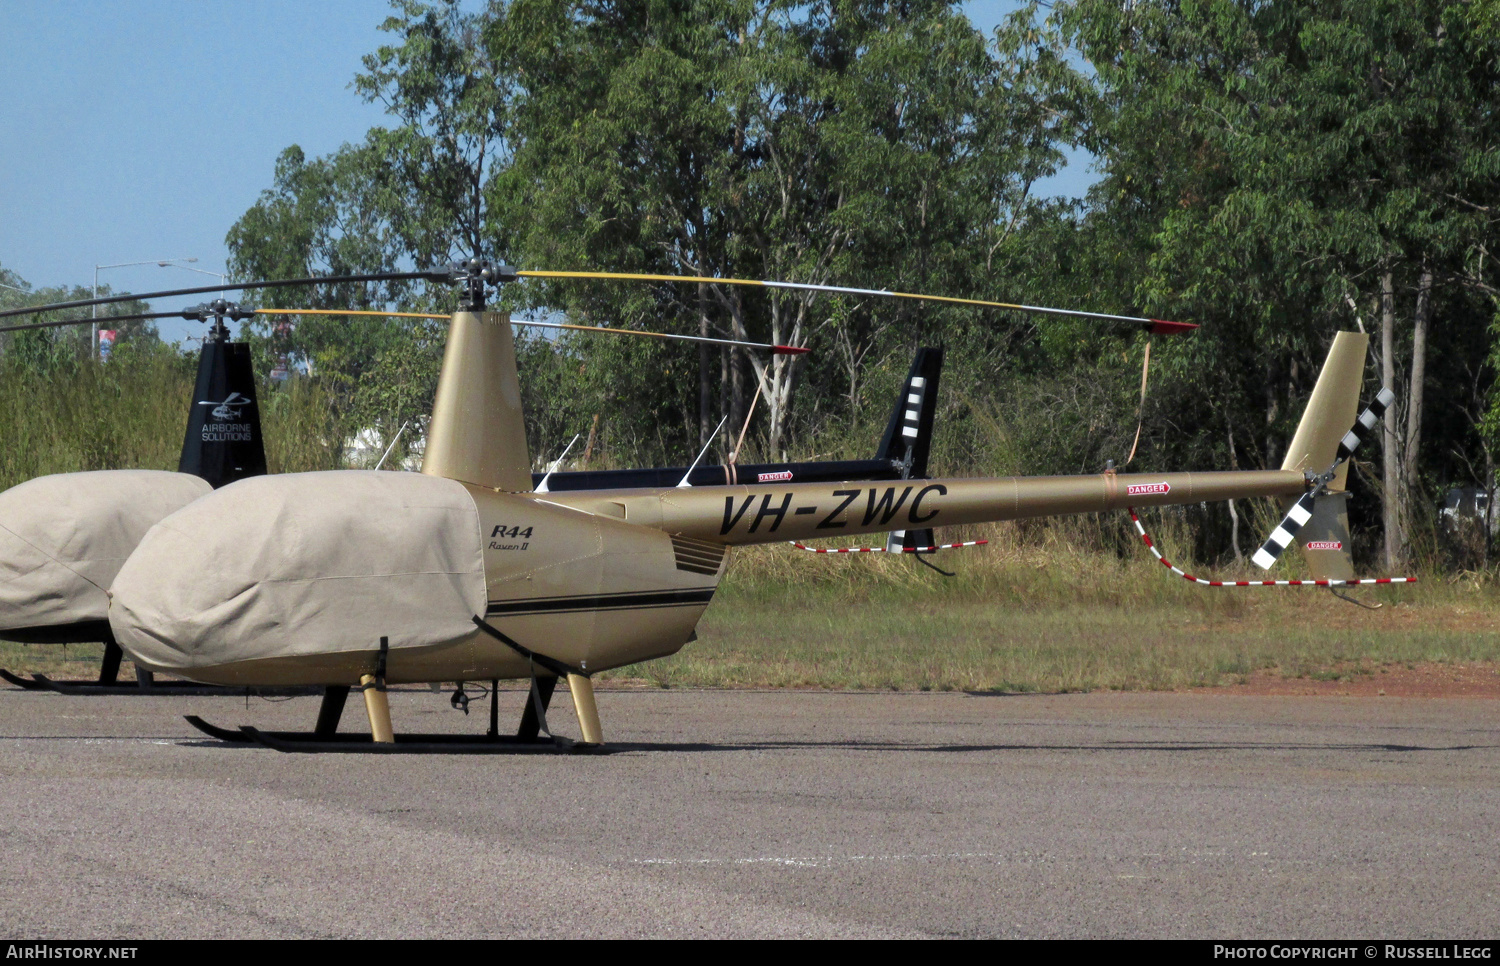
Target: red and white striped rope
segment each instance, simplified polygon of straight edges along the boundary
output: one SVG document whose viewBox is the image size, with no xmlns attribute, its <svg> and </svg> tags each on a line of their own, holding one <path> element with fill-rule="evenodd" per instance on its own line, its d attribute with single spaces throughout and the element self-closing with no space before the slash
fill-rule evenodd
<svg viewBox="0 0 1500 966">
<path fill-rule="evenodd" d="M 1133 507 L 1126 507 L 1136 528 L 1147 547 L 1159 562 L 1176 574 L 1201 586 L 1216 587 L 1297 586 L 1318 586 L 1323 587 L 1415 583 L 1418 578 L 1412 577 L 1355 579 L 1295 580 L 1211 581 L 1189 574 L 1174 565 L 1159 551 L 1146 531 Z"/>
<path fill-rule="evenodd" d="M 787 541 L 798 549 L 810 552 L 823 554 L 846 553 L 870 553 L 891 552 L 885 547 L 816 548 L 807 546 L 795 541 Z M 905 553 L 923 553 L 946 549 L 955 549 L 988 544 L 986 539 L 956 543 L 944 544 L 918 548 L 903 548 L 898 552 Z"/>
</svg>

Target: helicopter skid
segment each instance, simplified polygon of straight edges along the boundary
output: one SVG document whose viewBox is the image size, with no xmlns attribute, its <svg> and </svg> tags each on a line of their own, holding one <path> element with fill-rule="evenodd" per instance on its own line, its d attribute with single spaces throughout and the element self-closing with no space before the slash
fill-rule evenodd
<svg viewBox="0 0 1500 966">
<path fill-rule="evenodd" d="M 50 690 L 48 684 L 34 679 L 20 676 L 5 669 L 0 669 L 0 678 L 16 687 L 26 690 Z"/>
<path fill-rule="evenodd" d="M 195 714 L 184 718 L 205 735 L 233 744 L 254 744 L 288 753 L 483 754 L 546 753 L 585 754 L 609 753 L 603 746 L 557 737 L 521 737 L 508 735 L 398 734 L 391 743 L 374 742 L 371 735 L 362 733 L 332 734 L 298 731 L 265 732 L 251 726 L 229 729 L 210 724 Z"/>
</svg>

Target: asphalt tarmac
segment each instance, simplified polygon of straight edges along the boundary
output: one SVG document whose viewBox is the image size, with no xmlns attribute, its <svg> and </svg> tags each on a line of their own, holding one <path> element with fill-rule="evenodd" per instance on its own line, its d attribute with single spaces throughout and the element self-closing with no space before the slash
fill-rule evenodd
<svg viewBox="0 0 1500 966">
<path fill-rule="evenodd" d="M 273 730 L 311 727 L 317 699 L 68 697 L 0 689 L 0 930 L 7 938 L 664 936 L 883 937 L 1493 938 L 1500 929 L 1500 700 L 1241 696 L 1191 694 L 990 695 L 600 691 L 609 756 L 299 755 L 213 742 L 190 729 L 182 714 Z M 484 731 L 482 707 L 466 717 L 426 690 L 391 694 L 397 731 Z M 560 734 L 578 735 L 568 696 L 561 691 L 549 721 Z M 501 692 L 502 720 L 517 720 L 525 692 Z M 344 715 L 348 730 L 368 730 L 357 694 Z"/>
</svg>

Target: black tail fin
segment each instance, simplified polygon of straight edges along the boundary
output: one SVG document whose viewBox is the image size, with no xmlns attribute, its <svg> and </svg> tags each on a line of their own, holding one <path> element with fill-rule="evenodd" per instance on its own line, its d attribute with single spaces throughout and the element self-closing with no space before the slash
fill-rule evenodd
<svg viewBox="0 0 1500 966">
<path fill-rule="evenodd" d="M 909 550 L 918 552 L 936 546 L 936 541 L 934 532 L 930 527 L 918 530 L 899 530 L 888 533 L 886 546 L 887 552 L 896 553 L 905 552 Z"/>
<path fill-rule="evenodd" d="M 194 395 L 190 403 L 186 433 L 179 463 L 179 472 L 197 475 L 216 488 L 246 477 L 264 475 L 267 471 L 250 346 L 209 338 L 202 345 Z"/>
<path fill-rule="evenodd" d="M 943 348 L 924 347 L 919 349 L 877 452 L 877 458 L 887 459 L 902 466 L 902 478 L 926 478 L 939 383 L 943 361 Z"/>
<path fill-rule="evenodd" d="M 901 465 L 901 476 L 905 479 L 926 479 L 943 358 L 943 348 L 919 348 L 876 456 Z M 931 528 L 914 530 L 892 531 L 887 538 L 887 551 L 892 552 L 935 546 L 935 537 Z"/>
</svg>

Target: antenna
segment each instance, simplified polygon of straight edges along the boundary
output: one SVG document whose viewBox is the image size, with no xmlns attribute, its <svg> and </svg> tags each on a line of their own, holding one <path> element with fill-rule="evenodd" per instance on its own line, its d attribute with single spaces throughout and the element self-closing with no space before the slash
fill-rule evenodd
<svg viewBox="0 0 1500 966">
<path fill-rule="evenodd" d="M 551 464 L 552 468 L 549 468 L 543 478 L 535 488 L 533 492 L 542 493 L 549 492 L 548 481 L 557 466 L 561 464 L 563 460 L 576 442 L 580 438 L 581 434 L 575 434 L 558 459 Z"/>
<path fill-rule="evenodd" d="M 714 438 L 724 425 L 728 418 L 727 414 L 708 438 L 708 440 L 692 464 L 688 469 L 681 481 L 677 484 L 677 488 L 690 488 L 689 479 L 693 471 L 706 453 Z"/>
<path fill-rule="evenodd" d="M 387 459 L 409 423 L 409 421 L 404 421 L 402 425 L 391 441 L 381 458 L 374 469 L 379 470 Z"/>
</svg>

